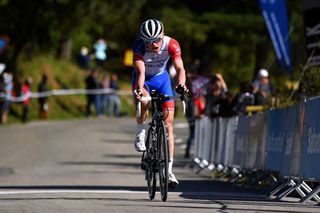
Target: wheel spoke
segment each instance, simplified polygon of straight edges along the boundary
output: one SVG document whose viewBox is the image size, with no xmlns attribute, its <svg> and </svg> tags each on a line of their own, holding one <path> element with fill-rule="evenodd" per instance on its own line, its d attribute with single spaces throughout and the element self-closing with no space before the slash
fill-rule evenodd
<svg viewBox="0 0 320 213">
<path fill-rule="evenodd" d="M 164 126 L 163 120 L 160 126 L 159 124 L 158 131 L 158 152 L 157 157 L 158 155 L 159 174 L 159 178 L 161 195 L 162 201 L 166 201 L 167 197 L 168 189 L 168 154 L 169 156 L 168 149 L 166 133 L 165 124 Z"/>
</svg>

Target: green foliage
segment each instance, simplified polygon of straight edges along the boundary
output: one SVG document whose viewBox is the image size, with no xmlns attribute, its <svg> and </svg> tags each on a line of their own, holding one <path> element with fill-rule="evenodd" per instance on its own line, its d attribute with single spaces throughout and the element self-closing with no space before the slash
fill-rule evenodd
<svg viewBox="0 0 320 213">
<path fill-rule="evenodd" d="M 50 90 L 55 89 L 66 89 L 85 88 L 84 79 L 87 74 L 76 66 L 57 59 L 51 55 L 43 55 L 34 57 L 31 61 L 23 60 L 20 62 L 18 67 L 19 71 L 19 77 L 15 85 L 24 83 L 23 82 L 27 77 L 31 77 L 33 81 L 31 88 L 31 92 L 37 92 L 37 87 L 40 82 L 42 73 L 48 75 L 48 86 Z M 48 100 L 49 102 L 49 119 L 62 119 L 79 117 L 83 117 L 85 106 L 85 96 L 81 95 L 75 95 L 73 96 L 50 96 Z M 33 120 L 38 119 L 38 99 L 31 99 L 30 108 L 30 119 Z M 21 114 L 21 103 L 13 103 L 13 111 L 17 113 L 18 115 Z M 8 120 L 15 122 L 14 115 Z"/>
<path fill-rule="evenodd" d="M 271 64 L 270 71 L 271 79 L 278 84 L 276 88 L 282 88 L 284 80 L 288 77 L 286 71 L 280 69 L 277 63 L 271 41 L 257 1 L 248 0 L 224 1 L 202 0 L 203 1 L 191 0 L 182 1 L 176 0 L 158 1 L 136 0 L 125 1 L 113 0 L 84 0 L 80 1 L 72 0 L 39 0 L 34 2 L 17 0 L 0 0 L 0 32 L 10 37 L 10 44 L 5 55 L 0 55 L 0 61 L 4 60 L 11 71 L 15 72 L 18 78 L 24 78 L 28 75 L 33 76 L 36 82 L 41 78 L 35 74 L 44 68 L 48 62 L 56 79 L 52 86 L 57 87 L 62 86 L 56 81 L 59 79 L 69 86 L 80 87 L 84 85 L 80 79 L 65 76 L 61 69 L 73 74 L 79 72 L 68 63 L 64 62 L 56 62 L 55 57 L 63 48 L 63 42 L 68 40 L 72 41 L 72 56 L 74 60 L 83 45 L 92 48 L 93 43 L 100 37 L 105 38 L 108 44 L 108 57 L 107 70 L 121 74 L 129 81 L 130 72 L 122 66 L 122 58 L 125 50 L 132 47 L 133 42 L 138 35 L 140 22 L 150 18 L 158 18 L 164 23 L 166 34 L 177 39 L 181 46 L 186 69 L 188 72 L 192 61 L 196 58 L 200 59 L 205 73 L 210 74 L 217 72 L 222 73 L 230 89 L 236 91 L 241 80 L 253 80 L 258 68 Z M 303 33 L 302 4 L 300 0 L 286 1 L 287 5 L 291 31 L 290 38 L 294 47 L 293 68 L 295 76 L 304 62 L 302 38 Z M 39 57 L 42 53 L 47 56 L 48 52 L 52 57 Z M 36 63 L 43 64 L 36 67 Z M 264 52 L 260 56 L 258 52 Z"/>
<path fill-rule="evenodd" d="M 308 69 L 304 71 L 306 72 L 303 73 L 301 85 L 302 92 L 309 97 L 313 96 L 320 95 L 320 68 L 318 67 L 311 67 Z"/>
</svg>

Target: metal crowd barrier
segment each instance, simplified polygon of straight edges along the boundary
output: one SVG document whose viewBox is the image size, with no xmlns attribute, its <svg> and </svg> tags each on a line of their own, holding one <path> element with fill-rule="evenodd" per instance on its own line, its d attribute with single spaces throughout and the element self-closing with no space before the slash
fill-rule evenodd
<svg viewBox="0 0 320 213">
<path fill-rule="evenodd" d="M 0 93 L 0 98 L 9 100 L 12 102 L 21 102 L 27 99 L 32 98 L 37 98 L 53 96 L 77 95 L 96 94 L 109 94 L 128 95 L 132 95 L 132 91 L 122 90 L 116 90 L 109 88 L 105 88 L 107 89 L 67 89 L 51 90 L 44 92 L 29 92 L 23 95 L 19 96 L 12 96 L 5 93 Z"/>
<path fill-rule="evenodd" d="M 291 194 L 295 190 L 301 197 L 299 202 L 304 203 L 313 200 L 320 204 L 320 198 L 318 194 L 320 191 L 320 180 L 320 168 L 317 164 L 320 160 L 320 123 L 318 117 L 320 117 L 320 97 L 305 100 L 289 108 L 269 110 L 249 116 L 239 116 L 228 118 L 210 118 L 206 117 L 196 120 L 195 132 L 194 160 L 199 166 L 198 173 L 205 169 L 210 170 L 214 176 L 219 172 L 223 174 L 215 177 L 221 178 L 227 178 L 228 181 L 238 181 L 245 176 L 250 178 L 246 183 L 250 185 L 260 183 L 265 179 L 269 183 L 273 182 L 266 193 L 271 198 L 279 200 Z"/>
</svg>

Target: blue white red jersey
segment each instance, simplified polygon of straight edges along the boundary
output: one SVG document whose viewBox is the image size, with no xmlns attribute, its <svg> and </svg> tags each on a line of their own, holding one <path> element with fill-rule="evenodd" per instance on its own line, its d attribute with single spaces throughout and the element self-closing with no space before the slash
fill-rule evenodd
<svg viewBox="0 0 320 213">
<path fill-rule="evenodd" d="M 174 39 L 170 37 L 164 35 L 163 39 L 162 46 L 159 53 L 155 53 L 151 51 L 148 50 L 145 44 L 142 39 L 138 39 L 134 44 L 133 51 L 134 55 L 134 59 L 135 61 L 139 60 L 143 60 L 145 64 L 145 75 L 148 76 L 152 76 L 157 75 L 162 73 L 166 70 L 166 66 L 169 59 L 172 58 L 172 60 L 181 60 L 181 51 L 179 43 Z"/>
</svg>

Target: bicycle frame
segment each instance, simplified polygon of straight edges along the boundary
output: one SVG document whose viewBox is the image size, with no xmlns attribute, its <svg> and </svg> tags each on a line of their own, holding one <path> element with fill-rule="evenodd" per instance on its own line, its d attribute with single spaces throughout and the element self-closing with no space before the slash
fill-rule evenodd
<svg viewBox="0 0 320 213">
<path fill-rule="evenodd" d="M 141 168 L 145 170 L 146 174 L 145 175 L 148 185 L 149 196 L 151 200 L 154 198 L 156 189 L 156 173 L 160 174 L 159 175 L 159 181 L 161 196 L 162 201 L 166 201 L 168 192 L 168 173 L 169 155 L 169 151 L 167 139 L 167 131 L 164 122 L 166 114 L 163 109 L 163 103 L 168 100 L 176 100 L 175 97 L 166 96 L 162 94 L 158 94 L 155 90 L 152 90 L 150 94 L 151 97 L 142 97 L 141 100 L 144 101 L 151 101 L 151 110 L 152 118 L 149 125 L 148 133 L 146 143 L 146 149 L 143 153 L 141 161 Z M 138 102 L 137 109 L 137 116 L 141 116 L 141 102 Z M 181 96 L 179 99 L 183 101 L 184 105 L 184 112 L 185 110 L 185 103 Z"/>
<path fill-rule="evenodd" d="M 164 101 L 169 100 L 169 97 L 159 94 L 152 90 L 151 94 L 151 108 L 152 118 L 149 127 L 146 145 L 147 150 L 143 153 L 142 158 L 142 163 L 145 163 L 146 175 L 146 179 L 148 184 L 148 188 L 150 200 L 154 198 L 156 189 L 156 174 L 159 173 L 159 181 L 161 196 L 162 201 L 166 201 L 167 197 L 168 189 L 168 172 L 169 152 L 168 148 L 166 128 L 164 122 L 164 118 L 165 114 L 163 110 L 162 105 Z"/>
</svg>

